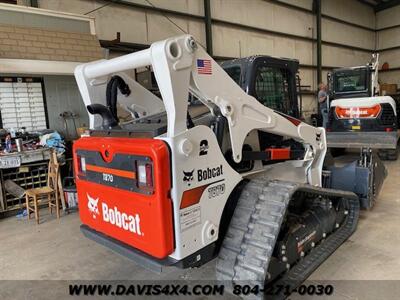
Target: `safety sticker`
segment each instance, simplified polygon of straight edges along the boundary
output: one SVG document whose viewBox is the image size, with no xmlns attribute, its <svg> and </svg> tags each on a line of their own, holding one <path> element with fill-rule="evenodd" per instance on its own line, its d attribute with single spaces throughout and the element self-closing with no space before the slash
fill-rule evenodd
<svg viewBox="0 0 400 300">
<path fill-rule="evenodd" d="M 201 213 L 200 206 L 198 205 L 196 206 L 191 206 L 180 211 L 180 220 L 181 232 L 182 232 L 200 223 L 201 223 Z"/>
</svg>

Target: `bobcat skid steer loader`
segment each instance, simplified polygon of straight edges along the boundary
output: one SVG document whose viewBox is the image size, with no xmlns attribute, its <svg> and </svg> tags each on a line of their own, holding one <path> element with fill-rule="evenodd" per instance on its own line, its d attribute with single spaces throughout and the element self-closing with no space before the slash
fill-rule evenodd
<svg viewBox="0 0 400 300">
<path fill-rule="evenodd" d="M 80 209 L 81 229 L 85 235 L 148 268 L 159 271 L 162 266 L 198 267 L 215 258 L 217 278 L 230 283 L 245 282 L 259 287 L 280 283 L 294 288 L 301 283 L 355 231 L 359 214 L 359 199 L 353 192 L 322 188 L 322 167 L 327 148 L 324 129 L 312 127 L 295 118 L 272 110 L 244 92 L 229 76 L 195 41 L 189 34 L 155 43 L 148 49 L 116 58 L 81 65 L 74 71 L 81 94 L 89 112 L 91 130 L 74 144 L 74 164 Z M 161 95 L 160 99 L 131 78 L 132 69 L 152 67 Z M 294 140 L 302 146 L 293 151 L 286 146 L 261 148 L 259 131 Z M 190 96 L 199 100 L 207 113 L 195 116 L 188 106 Z M 132 112 L 132 121 L 118 122 L 117 108 Z"/>
</svg>

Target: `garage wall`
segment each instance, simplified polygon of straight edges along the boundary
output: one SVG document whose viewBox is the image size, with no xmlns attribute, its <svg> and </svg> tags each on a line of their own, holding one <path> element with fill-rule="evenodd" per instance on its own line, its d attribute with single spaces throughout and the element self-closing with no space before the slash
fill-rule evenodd
<svg viewBox="0 0 400 300">
<path fill-rule="evenodd" d="M 45 97 L 47 111 L 47 115 L 49 123 L 49 128 L 57 131 L 67 138 L 75 138 L 75 129 L 72 120 L 67 120 L 69 136 L 67 133 L 63 119 L 59 115 L 67 111 L 72 112 L 77 115 L 75 122 L 77 128 L 82 127 L 87 127 L 89 123 L 87 112 L 77 86 L 74 76 L 47 75 L 41 76 L 33 74 L 24 74 L 22 77 L 38 77 L 43 78 L 44 88 L 43 92 Z M 18 77 L 22 76 L 19 74 L 6 73 L 1 76 Z"/>
<path fill-rule="evenodd" d="M 380 65 L 386 62 L 389 64 L 390 71 L 380 71 L 380 83 L 396 83 L 400 86 L 400 6 L 395 6 L 395 7 L 381 11 L 376 14 L 377 38 L 377 48 L 380 54 Z"/>
<path fill-rule="evenodd" d="M 121 41 L 142 44 L 150 44 L 155 41 L 187 32 L 195 36 L 200 43 L 205 45 L 205 41 L 204 22 L 200 19 L 204 15 L 203 0 L 172 0 L 168 1 L 156 0 L 150 1 L 154 6 L 167 9 L 178 12 L 190 14 L 199 17 L 199 19 L 191 18 L 176 17 L 172 15 L 168 15 L 169 20 L 161 13 L 153 12 L 149 10 L 136 8 L 125 5 L 115 4 L 111 4 L 99 9 L 101 7 L 106 4 L 104 1 L 88 0 L 38 0 L 39 8 L 82 14 L 87 14 L 96 19 L 96 33 L 99 39 L 104 40 L 115 40 L 117 31 L 121 33 Z M 129 0 L 128 2 L 135 3 L 145 7 L 152 7 L 149 3 L 144 0 Z"/>
<path fill-rule="evenodd" d="M 215 56 L 232 57 L 241 57 L 256 54 L 262 54 L 299 59 L 301 66 L 300 74 L 302 79 L 302 85 L 309 86 L 312 92 L 317 89 L 316 68 L 316 43 L 315 16 L 312 12 L 313 0 L 277 0 L 273 1 L 257 0 L 211 0 L 211 6 L 213 41 L 213 51 Z M 132 6 L 113 3 L 104 7 L 105 1 L 87 0 L 39 0 L 39 8 L 89 15 L 96 18 L 96 32 L 100 40 L 112 40 L 116 38 L 116 32 L 121 32 L 121 42 L 144 44 L 187 32 L 193 35 L 205 47 L 204 6 L 203 0 L 134 0 L 124 1 L 139 5 Z M 375 46 L 375 15 L 372 8 L 355 0 L 322 0 L 322 25 L 323 55 L 322 60 L 324 67 L 323 78 L 326 82 L 326 72 L 330 67 L 349 66 L 356 64 L 364 64 L 370 59 L 370 55 Z M 305 94 L 303 110 L 307 116 L 316 111 L 315 96 Z M 151 6 L 170 10 L 170 12 L 154 11 Z"/>
<path fill-rule="evenodd" d="M 68 138 L 72 138 L 76 137 L 76 133 L 72 119 L 67 120 L 68 130 L 66 130 L 64 121 L 60 116 L 64 111 L 72 112 L 78 116 L 75 120 L 76 127 L 86 127 L 89 125 L 87 112 L 80 95 L 74 76 L 44 76 L 44 82 L 47 108 L 48 112 L 49 127 L 61 133 Z"/>
</svg>

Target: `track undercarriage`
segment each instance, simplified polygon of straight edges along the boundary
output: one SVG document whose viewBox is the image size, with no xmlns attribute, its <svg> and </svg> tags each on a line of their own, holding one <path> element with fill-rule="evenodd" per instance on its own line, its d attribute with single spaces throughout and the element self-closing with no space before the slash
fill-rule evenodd
<svg viewBox="0 0 400 300">
<path fill-rule="evenodd" d="M 381 160 L 396 161 L 398 158 L 399 152 L 397 148 L 395 149 L 382 149 L 378 151 L 378 154 Z"/>
<path fill-rule="evenodd" d="M 267 181 L 259 177 L 250 181 L 245 187 L 239 199 L 237 206 L 221 249 L 217 263 L 217 278 L 228 282 L 255 285 L 266 289 L 277 284 L 294 289 L 299 285 L 356 230 L 359 212 L 359 200 L 353 193 L 321 188 L 281 181 Z M 278 298 L 284 298 L 284 295 L 278 295 Z"/>
</svg>

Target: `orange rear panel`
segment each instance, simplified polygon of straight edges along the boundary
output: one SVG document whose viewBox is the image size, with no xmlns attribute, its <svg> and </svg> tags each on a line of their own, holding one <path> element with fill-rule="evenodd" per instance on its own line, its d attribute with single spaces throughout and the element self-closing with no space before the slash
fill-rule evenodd
<svg viewBox="0 0 400 300">
<path fill-rule="evenodd" d="M 160 140 L 150 139 L 87 137 L 78 140 L 74 145 L 74 164 L 81 222 L 95 230 L 131 246 L 159 259 L 164 258 L 173 252 L 174 248 L 173 221 L 172 202 L 169 195 L 171 186 L 170 173 L 169 151 L 166 143 Z M 138 166 L 140 162 L 152 167 L 152 186 L 139 186 L 138 181 Z"/>
</svg>

